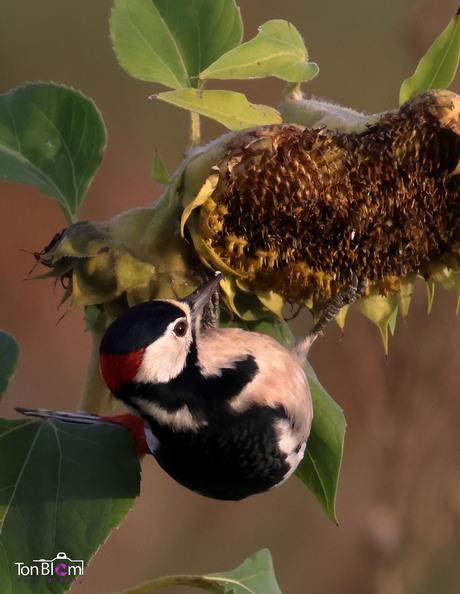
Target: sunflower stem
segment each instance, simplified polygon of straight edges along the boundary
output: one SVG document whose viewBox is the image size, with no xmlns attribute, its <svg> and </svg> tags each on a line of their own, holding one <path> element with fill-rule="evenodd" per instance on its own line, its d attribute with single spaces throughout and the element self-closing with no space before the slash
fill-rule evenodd
<svg viewBox="0 0 460 594">
<path fill-rule="evenodd" d="M 190 112 L 190 137 L 187 149 L 187 152 L 189 152 L 200 145 L 201 139 L 201 132 L 200 117 L 198 113 L 194 112 Z"/>
<path fill-rule="evenodd" d="M 101 312 L 99 316 L 91 330 L 92 341 L 89 361 L 85 381 L 83 385 L 79 403 L 78 410 L 98 415 L 106 414 L 114 409 L 116 402 L 107 387 L 100 372 L 99 363 L 99 349 L 101 340 L 108 325 L 108 320 L 106 312 Z"/>
</svg>

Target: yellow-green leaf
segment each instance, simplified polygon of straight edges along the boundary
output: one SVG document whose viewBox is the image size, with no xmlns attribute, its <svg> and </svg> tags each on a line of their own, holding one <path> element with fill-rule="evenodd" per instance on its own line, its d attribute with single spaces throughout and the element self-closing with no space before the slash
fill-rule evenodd
<svg viewBox="0 0 460 594">
<path fill-rule="evenodd" d="M 216 120 L 231 130 L 241 130 L 252 126 L 273 124 L 282 122 L 278 112 L 269 106 L 250 103 L 244 94 L 230 91 L 209 90 L 203 91 L 188 88 L 164 92 L 153 96 L 156 98 Z"/>
<path fill-rule="evenodd" d="M 371 286 L 370 296 L 358 300 L 356 304 L 360 311 L 370 320 L 377 325 L 381 333 L 382 339 L 384 345 L 385 353 L 388 354 L 388 326 L 393 333 L 395 321 L 395 317 L 398 307 L 398 295 L 393 295 L 383 296 L 377 293 L 376 289 Z"/>
<path fill-rule="evenodd" d="M 218 594 L 281 594 L 275 575 L 271 555 L 268 549 L 263 549 L 244 561 L 241 565 L 232 571 L 202 575 L 176 575 L 163 577 L 155 579 L 125 591 L 123 594 L 142 594 L 171 586 L 181 586 L 193 588 L 197 588 Z"/>
<path fill-rule="evenodd" d="M 238 79 L 259 78 L 269 76 L 274 76 L 290 82 L 305 82 L 316 76 L 319 70 L 317 64 L 308 62 L 308 54 L 301 35 L 293 25 L 283 20 L 274 20 L 266 23 L 260 27 L 258 35 L 253 39 L 229 51 L 200 73 L 201 80 L 209 78 L 220 79 Z"/>
<path fill-rule="evenodd" d="M 425 55 L 420 61 L 414 74 L 403 82 L 400 91 L 400 105 L 409 99 L 418 93 L 433 89 L 444 89 L 448 87 L 454 78 L 459 63 L 460 47 L 460 8 L 441 34 L 430 47 Z"/>
<path fill-rule="evenodd" d="M 153 163 L 152 172 L 152 176 L 155 181 L 160 184 L 165 185 L 169 183 L 170 176 L 158 152 L 156 152 Z"/>
</svg>

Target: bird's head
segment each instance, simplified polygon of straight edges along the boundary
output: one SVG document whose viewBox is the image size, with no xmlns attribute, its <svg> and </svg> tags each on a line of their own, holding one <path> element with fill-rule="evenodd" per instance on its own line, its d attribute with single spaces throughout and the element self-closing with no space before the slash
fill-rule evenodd
<svg viewBox="0 0 460 594">
<path fill-rule="evenodd" d="M 156 300 L 133 306 L 121 314 L 108 328 L 101 342 L 100 349 L 100 365 L 102 376 L 110 389 L 115 395 L 124 386 L 133 382 L 146 383 L 167 383 L 179 375 L 183 370 L 199 329 L 203 308 L 209 301 L 219 284 L 221 275 L 217 274 L 183 300 Z"/>
</svg>

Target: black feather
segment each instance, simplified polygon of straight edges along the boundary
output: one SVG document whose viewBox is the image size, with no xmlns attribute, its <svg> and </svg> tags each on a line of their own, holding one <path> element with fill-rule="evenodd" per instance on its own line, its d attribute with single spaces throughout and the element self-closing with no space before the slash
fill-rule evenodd
<svg viewBox="0 0 460 594">
<path fill-rule="evenodd" d="M 151 423 L 151 430 L 160 443 L 154 454 L 160 466 L 178 482 L 188 488 L 205 496 L 225 500 L 238 500 L 253 494 L 266 491 L 283 480 L 290 467 L 283 452 L 278 447 L 273 422 L 286 416 L 281 406 L 277 409 L 257 405 L 240 414 L 232 413 L 228 411 L 221 415 L 215 415 L 210 418 L 208 424 L 194 431 L 171 432 L 155 423 Z"/>
<path fill-rule="evenodd" d="M 177 319 L 185 316 L 184 310 L 170 302 L 156 300 L 139 304 L 124 311 L 107 330 L 101 342 L 100 350 L 101 354 L 128 354 L 139 350 L 148 346 L 162 336 L 170 323 Z"/>
</svg>

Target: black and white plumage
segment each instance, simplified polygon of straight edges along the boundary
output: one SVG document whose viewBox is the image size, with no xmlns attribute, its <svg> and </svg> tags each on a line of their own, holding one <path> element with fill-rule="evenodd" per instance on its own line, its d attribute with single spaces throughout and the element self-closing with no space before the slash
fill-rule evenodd
<svg viewBox="0 0 460 594">
<path fill-rule="evenodd" d="M 309 386 L 303 369 L 312 334 L 289 351 L 268 336 L 235 328 L 201 328 L 202 308 L 208 303 L 220 280 L 218 275 L 182 301 L 158 300 L 137 305 L 125 311 L 108 329 L 101 343 L 100 358 L 102 375 L 115 397 L 121 400 L 131 412 L 143 418 L 149 447 L 158 462 L 175 480 L 194 491 L 218 499 L 238 499 L 267 490 L 288 478 L 302 459 L 310 431 L 313 414 Z"/>
<path fill-rule="evenodd" d="M 287 349 L 268 336 L 235 328 L 221 328 L 202 323 L 203 308 L 213 300 L 222 274 L 217 274 L 183 300 L 157 300 L 137 305 L 123 312 L 106 331 L 100 346 L 101 373 L 110 390 L 136 416 L 102 417 L 45 410 L 17 409 L 25 415 L 86 423 L 113 422 L 125 426 L 133 437 L 136 449 L 141 456 L 149 450 L 165 471 L 178 482 L 197 493 L 217 499 L 236 500 L 265 491 L 285 481 L 295 470 L 303 457 L 311 427 L 313 412 L 309 386 L 303 369 L 310 346 L 324 327 L 343 306 L 355 300 L 364 289 L 356 279 L 327 303 L 319 320 L 306 337 Z"/>
</svg>

